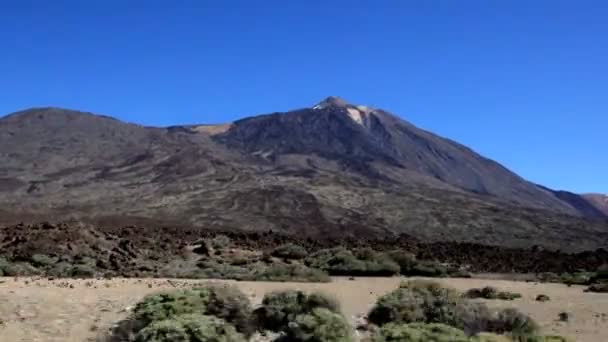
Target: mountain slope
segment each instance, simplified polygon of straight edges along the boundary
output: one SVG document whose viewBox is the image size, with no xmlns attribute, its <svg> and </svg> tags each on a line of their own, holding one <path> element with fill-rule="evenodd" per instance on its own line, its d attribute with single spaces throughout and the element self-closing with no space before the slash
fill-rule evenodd
<svg viewBox="0 0 608 342">
<path fill-rule="evenodd" d="M 235 122 L 229 130 L 216 136 L 216 140 L 246 153 L 263 155 L 267 158 L 293 154 L 300 155 L 314 154 L 339 163 L 347 168 L 376 176 L 384 174 L 373 169 L 369 163 L 380 162 L 387 166 L 418 173 L 455 187 L 480 194 L 489 195 L 525 205 L 555 210 L 571 214 L 579 213 L 577 209 L 556 197 L 553 193 L 526 181 L 497 163 L 481 156 L 464 146 L 422 130 L 384 111 L 350 105 L 341 99 L 329 98 L 314 108 L 249 118 Z"/>
<path fill-rule="evenodd" d="M 607 246 L 608 226 L 605 221 L 588 220 L 585 215 L 597 218 L 597 210 L 591 214 L 584 201 L 576 205 L 563 200 L 552 191 L 529 183 L 498 164 L 479 155 L 464 146 L 422 130 L 384 111 L 349 104 L 338 98 L 329 98 L 315 107 L 248 118 L 224 125 L 199 125 L 156 128 L 124 123 L 112 118 L 56 108 L 40 108 L 19 112 L 0 119 L 0 223 L 49 219 L 54 221 L 72 218 L 109 224 L 138 223 L 149 225 L 184 225 L 206 229 L 280 230 L 289 232 L 333 236 L 387 235 L 405 233 L 428 240 L 455 240 L 514 246 L 530 246 L 536 244 L 565 249 L 586 249 Z"/>
<path fill-rule="evenodd" d="M 603 213 L 603 214 L 608 216 L 608 195 L 602 194 L 584 194 L 583 197 L 596 208 Z"/>
</svg>

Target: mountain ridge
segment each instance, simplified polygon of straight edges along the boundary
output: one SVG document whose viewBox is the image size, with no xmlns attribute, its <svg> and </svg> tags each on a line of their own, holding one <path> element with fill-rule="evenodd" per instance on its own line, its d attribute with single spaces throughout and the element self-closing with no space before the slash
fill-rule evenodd
<svg viewBox="0 0 608 342">
<path fill-rule="evenodd" d="M 606 245 L 608 230 L 604 214 L 577 193 L 559 197 L 555 191 L 530 183 L 498 163 L 482 156 L 465 146 L 423 130 L 381 109 L 352 105 L 344 100 L 329 98 L 325 105 L 240 119 L 230 123 L 215 125 L 200 124 L 151 127 L 123 122 L 111 117 L 54 108 L 34 108 L 0 118 L 0 156 L 4 161 L 0 167 L 0 205 L 15 215 L 0 215 L 0 221 L 26 220 L 29 216 L 57 220 L 68 218 L 114 222 L 141 219 L 147 222 L 168 222 L 211 229 L 279 230 L 294 233 L 346 235 L 406 233 L 423 239 L 499 243 L 511 246 L 525 246 L 537 243 L 556 248 L 595 248 Z"/>
</svg>

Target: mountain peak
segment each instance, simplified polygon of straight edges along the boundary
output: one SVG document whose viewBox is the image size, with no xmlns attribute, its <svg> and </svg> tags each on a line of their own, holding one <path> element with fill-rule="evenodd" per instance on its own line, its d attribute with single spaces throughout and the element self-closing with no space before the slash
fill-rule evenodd
<svg viewBox="0 0 608 342">
<path fill-rule="evenodd" d="M 349 117 L 358 124 L 363 125 L 367 120 L 368 115 L 376 109 L 367 106 L 359 105 L 352 104 L 340 97 L 336 96 L 330 96 L 325 99 L 313 107 L 314 110 L 320 110 L 328 108 L 337 108 L 345 110 Z"/>
<path fill-rule="evenodd" d="M 330 96 L 325 99 L 313 107 L 315 109 L 320 109 L 332 106 L 337 107 L 345 108 L 351 106 L 352 106 L 349 102 L 342 98 L 337 96 Z"/>
</svg>

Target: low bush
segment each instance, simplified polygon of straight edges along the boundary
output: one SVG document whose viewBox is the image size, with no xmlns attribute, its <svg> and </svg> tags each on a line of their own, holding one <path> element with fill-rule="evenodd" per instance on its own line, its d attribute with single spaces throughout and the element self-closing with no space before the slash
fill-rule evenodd
<svg viewBox="0 0 608 342">
<path fill-rule="evenodd" d="M 448 269 L 438 262 L 427 260 L 417 260 L 413 254 L 400 250 L 397 250 L 387 253 L 400 267 L 400 274 L 406 276 L 442 277 L 448 276 Z M 461 275 L 469 276 L 471 275 L 465 272 L 459 273 L 454 276 Z"/>
<path fill-rule="evenodd" d="M 309 313 L 296 316 L 294 321 L 289 323 L 285 332 L 287 337 L 283 340 L 297 342 L 324 342 L 328 341 L 337 342 L 353 342 L 352 329 L 344 317 L 340 314 L 332 311 L 326 308 L 316 307 Z"/>
<path fill-rule="evenodd" d="M 252 268 L 242 266 L 238 266 L 227 264 L 219 263 L 215 261 L 202 261 L 197 264 L 198 268 L 190 273 L 187 277 L 192 278 L 222 279 L 244 280 L 248 278 Z"/>
<path fill-rule="evenodd" d="M 434 323 L 441 323 L 454 325 L 457 320 L 456 312 L 458 304 L 461 302 L 460 294 L 453 289 L 445 288 L 434 282 L 420 281 L 412 281 L 404 283 L 397 289 L 381 297 L 377 302 L 368 315 L 370 322 L 380 326 L 389 323 L 411 323 L 415 322 Z"/>
<path fill-rule="evenodd" d="M 320 270 L 311 268 L 301 264 L 272 264 L 270 265 L 263 265 L 253 269 L 249 274 L 242 278 L 243 280 L 262 281 L 281 281 L 304 282 L 328 282 L 331 280 L 328 274 Z"/>
<path fill-rule="evenodd" d="M 288 290 L 284 291 L 269 293 L 263 298 L 261 307 L 255 310 L 254 315 L 259 328 L 276 332 L 286 332 L 290 323 L 295 321 L 297 316 L 311 314 L 315 308 L 323 308 L 335 313 L 340 313 L 338 302 L 335 300 L 322 294 L 315 293 L 309 294 L 299 291 Z"/>
<path fill-rule="evenodd" d="M 512 300 L 521 298 L 523 296 L 519 293 L 517 293 L 506 291 L 500 291 L 499 293 L 498 291 L 497 298 L 495 299 L 504 300 Z"/>
<path fill-rule="evenodd" d="M 498 291 L 495 287 L 487 286 L 483 288 L 474 288 L 467 291 L 464 295 L 466 298 L 473 299 L 479 298 L 488 299 L 513 300 L 519 298 L 521 298 L 521 294 L 505 291 Z"/>
<path fill-rule="evenodd" d="M 525 338 L 531 336 L 535 336 L 539 328 L 535 321 L 528 316 L 513 308 L 499 310 L 492 320 L 489 327 L 486 331 L 501 334 L 507 334 L 517 339 Z"/>
<path fill-rule="evenodd" d="M 483 333 L 478 335 L 471 339 L 472 342 L 512 342 L 515 340 L 510 336 L 500 335 L 489 333 Z M 539 336 L 533 335 L 520 338 L 516 338 L 515 341 L 526 342 L 568 342 L 569 340 L 563 337 L 559 336 Z"/>
<path fill-rule="evenodd" d="M 560 312 L 558 315 L 558 319 L 563 322 L 565 322 L 569 321 L 570 315 L 569 313 L 565 312 Z"/>
<path fill-rule="evenodd" d="M 392 322 L 397 323 L 405 323 L 422 322 L 426 320 L 424 312 L 422 308 L 423 302 L 423 298 L 412 291 L 408 289 L 404 289 L 400 288 L 385 295 L 379 298 L 375 305 L 368 314 L 368 318 L 371 323 L 381 326 Z"/>
<path fill-rule="evenodd" d="M 608 283 L 608 264 L 603 264 L 605 265 L 600 266 L 593 276 L 591 277 L 590 282 L 591 283 Z"/>
<path fill-rule="evenodd" d="M 138 342 L 176 342 L 180 341 L 187 342 L 246 342 L 247 340 L 242 334 L 238 333 L 235 327 L 216 317 L 197 314 L 189 314 L 185 315 L 179 315 L 170 319 L 154 322 L 147 326 L 137 333 L 135 340 Z"/>
<path fill-rule="evenodd" d="M 542 294 L 540 294 L 536 297 L 536 301 L 543 302 L 545 302 L 550 301 L 550 297 L 546 295 Z"/>
<path fill-rule="evenodd" d="M 432 261 L 421 261 L 415 264 L 411 270 L 404 274 L 406 276 L 413 276 L 434 277 L 447 277 L 447 270 L 444 266 L 439 263 Z"/>
<path fill-rule="evenodd" d="M 305 258 L 308 254 L 307 250 L 304 247 L 290 243 L 276 247 L 271 253 L 272 256 L 285 259 L 299 260 Z"/>
<path fill-rule="evenodd" d="M 90 278 L 95 276 L 96 272 L 94 268 L 88 265 L 75 265 L 70 268 L 69 274 L 71 277 L 82 278 Z"/>
<path fill-rule="evenodd" d="M 491 331 L 493 323 L 495 319 L 495 312 L 491 310 L 483 303 L 465 300 L 456 307 L 456 321 L 452 325 L 464 330 L 467 335 L 471 336 L 486 331 Z"/>
<path fill-rule="evenodd" d="M 555 273 L 551 272 L 544 272 L 537 275 L 537 279 L 542 282 L 551 282 L 558 283 L 562 281 L 561 277 Z"/>
<path fill-rule="evenodd" d="M 248 298 L 237 289 L 232 287 L 209 286 L 209 287 L 158 293 L 146 297 L 136 305 L 130 317 L 119 323 L 112 333 L 111 341 L 128 341 L 131 336 L 135 336 L 143 329 L 156 322 L 171 320 L 177 316 L 192 314 L 210 315 L 222 319 L 235 326 L 237 331 L 247 335 L 253 331 L 250 319 L 252 311 Z"/>
<path fill-rule="evenodd" d="M 4 276 L 5 274 L 4 270 L 11 264 L 4 258 L 0 257 L 0 276 Z"/>
<path fill-rule="evenodd" d="M 4 276 L 33 276 L 42 274 L 42 271 L 27 262 L 16 262 L 12 263 L 8 262 L 2 266 L 2 272 Z"/>
<path fill-rule="evenodd" d="M 398 342 L 427 342 L 431 341 L 438 342 L 469 342 L 470 340 L 463 331 L 453 327 L 442 324 L 422 324 L 418 323 L 408 324 L 402 324 L 390 323 L 380 328 L 372 337 L 372 342 L 387 342 L 391 341 Z"/>
<path fill-rule="evenodd" d="M 595 284 L 592 285 L 587 288 L 586 291 L 589 292 L 604 293 L 608 293 L 608 281 L 607 283 Z"/>
<path fill-rule="evenodd" d="M 435 282 L 427 281 L 412 281 L 402 283 L 399 288 L 379 298 L 376 304 L 368 314 L 368 319 L 371 323 L 382 327 L 387 324 L 401 324 L 422 323 L 429 324 L 433 323 L 444 324 L 461 330 L 470 336 L 483 332 L 506 334 L 517 339 L 525 337 L 534 336 L 538 328 L 535 322 L 529 317 L 514 309 L 492 310 L 482 303 L 471 301 L 453 289 L 446 288 Z M 492 288 L 475 289 L 476 296 L 498 296 L 499 292 Z"/>
<path fill-rule="evenodd" d="M 472 338 L 471 340 L 475 342 L 513 342 L 513 339 L 503 335 L 500 335 L 492 333 L 481 333 Z"/>
<path fill-rule="evenodd" d="M 33 266 L 38 267 L 50 267 L 55 264 L 58 260 L 58 258 L 51 257 L 47 255 L 43 254 L 35 254 L 30 257 L 30 262 Z"/>
<path fill-rule="evenodd" d="M 359 251 L 358 256 L 346 249 L 340 247 L 337 248 L 321 250 L 313 254 L 305 259 L 305 264 L 310 267 L 323 270 L 331 275 L 344 276 L 391 276 L 399 273 L 400 269 L 399 265 L 384 253 L 371 252 L 367 251 L 363 252 Z"/>
<path fill-rule="evenodd" d="M 575 273 L 564 273 L 560 276 L 561 278 L 561 282 L 565 284 L 572 285 L 588 285 L 591 281 L 591 280 L 594 275 L 594 273 L 588 272 L 577 272 Z"/>
<path fill-rule="evenodd" d="M 389 257 L 395 261 L 399 265 L 400 269 L 400 273 L 403 275 L 407 275 L 414 265 L 418 262 L 414 254 L 405 251 L 399 250 L 394 250 L 387 253 Z"/>
<path fill-rule="evenodd" d="M 228 248 L 232 245 L 232 241 L 228 236 L 220 234 L 211 239 L 210 243 L 211 247 L 215 249 L 216 250 Z"/>
</svg>

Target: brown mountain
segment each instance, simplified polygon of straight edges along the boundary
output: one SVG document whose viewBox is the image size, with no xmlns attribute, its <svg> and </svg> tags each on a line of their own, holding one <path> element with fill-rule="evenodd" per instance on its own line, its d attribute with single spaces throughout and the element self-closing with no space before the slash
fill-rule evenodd
<svg viewBox="0 0 608 342">
<path fill-rule="evenodd" d="M 555 248 L 583 249 L 607 246 L 608 226 L 603 213 L 581 196 L 553 191 L 528 182 L 500 165 L 457 143 L 420 129 L 385 111 L 351 104 L 339 98 L 329 98 L 314 107 L 247 118 L 225 125 L 199 125 L 156 128 L 125 123 L 109 117 L 55 108 L 38 108 L 15 113 L 0 119 L 0 219 L 5 223 L 51 219 L 55 221 L 73 218 L 110 224 L 136 222 L 188 225 L 193 227 L 262 230 L 272 229 L 309 234 L 342 235 L 407 233 L 428 240 L 454 240 L 518 246 L 541 244 Z"/>
<path fill-rule="evenodd" d="M 604 194 L 584 194 L 583 197 L 596 208 L 603 213 L 608 216 L 608 195 Z"/>
</svg>

